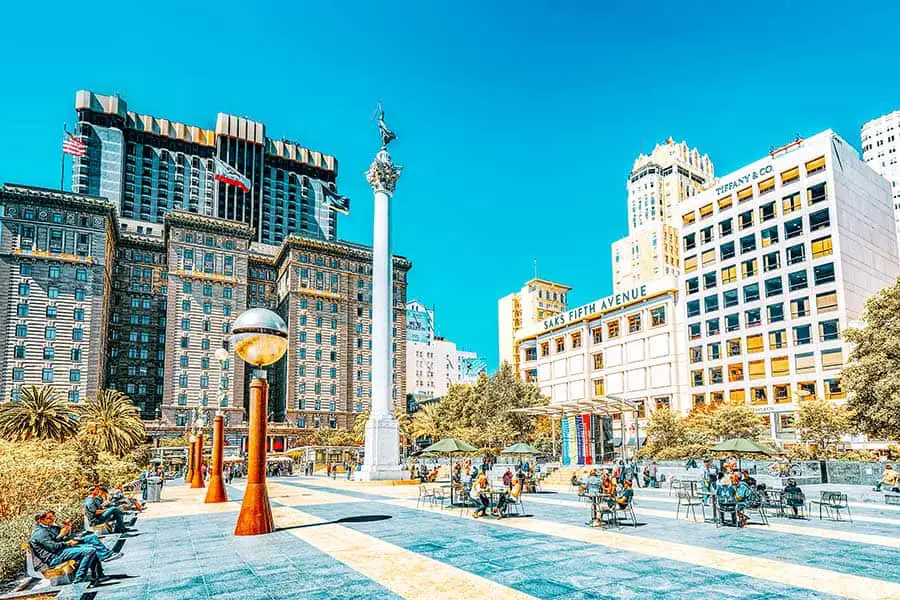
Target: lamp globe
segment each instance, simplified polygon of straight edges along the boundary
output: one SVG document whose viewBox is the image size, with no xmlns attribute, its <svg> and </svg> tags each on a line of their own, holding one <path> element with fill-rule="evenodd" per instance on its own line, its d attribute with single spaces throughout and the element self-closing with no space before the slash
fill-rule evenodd
<svg viewBox="0 0 900 600">
<path fill-rule="evenodd" d="M 249 364 L 258 367 L 268 366 L 278 361 L 286 352 L 288 344 L 288 329 L 281 317 L 272 311 L 262 308 L 253 308 L 244 312 L 235 320 L 232 330 L 231 344 L 238 356 Z"/>
</svg>

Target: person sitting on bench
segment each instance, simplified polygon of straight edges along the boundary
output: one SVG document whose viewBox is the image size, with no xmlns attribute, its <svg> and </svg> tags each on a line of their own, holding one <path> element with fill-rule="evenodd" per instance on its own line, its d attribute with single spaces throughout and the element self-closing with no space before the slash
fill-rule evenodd
<svg viewBox="0 0 900 600">
<path fill-rule="evenodd" d="M 891 464 L 886 464 L 885 469 L 880 480 L 875 483 L 874 491 L 881 491 L 881 488 L 884 484 L 889 490 L 900 491 L 900 473 L 894 470 L 893 469 Z"/>
<path fill-rule="evenodd" d="M 123 486 L 120 482 L 114 488 L 109 497 L 109 501 L 120 508 L 124 511 L 131 511 L 142 512 L 143 508 L 141 503 L 136 499 L 125 495 Z"/>
<path fill-rule="evenodd" d="M 56 567 L 70 560 L 74 560 L 77 566 L 74 579 L 74 583 L 82 583 L 91 580 L 95 583 L 99 582 L 104 576 L 96 548 L 92 545 L 80 542 L 77 538 L 70 538 L 71 530 L 65 525 L 63 529 L 55 525 L 55 515 L 50 511 L 43 510 L 35 515 L 35 525 L 29 543 L 35 556 L 41 561 L 50 567 Z M 66 534 L 62 535 L 67 530 Z"/>
<path fill-rule="evenodd" d="M 108 503 L 104 503 L 102 497 L 103 489 L 100 485 L 91 486 L 90 494 L 83 503 L 86 514 L 91 525 L 99 525 L 106 524 L 110 522 L 114 523 L 113 533 L 124 533 L 129 530 L 125 527 L 124 520 L 124 513 L 120 508 Z"/>
</svg>

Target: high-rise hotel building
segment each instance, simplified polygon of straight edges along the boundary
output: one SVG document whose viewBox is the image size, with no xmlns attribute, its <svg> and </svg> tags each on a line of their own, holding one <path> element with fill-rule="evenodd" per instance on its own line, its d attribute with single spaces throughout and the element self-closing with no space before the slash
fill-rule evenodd
<svg viewBox="0 0 900 600">
<path fill-rule="evenodd" d="M 799 140 L 720 179 L 714 186 L 677 207 L 681 230 L 683 301 L 689 391 L 691 405 L 724 401 L 747 403 L 768 420 L 773 438 L 792 439 L 794 414 L 803 400 L 815 397 L 838 401 L 846 396 L 840 373 L 848 358 L 848 344 L 841 339 L 841 332 L 861 316 L 866 299 L 884 287 L 895 284 L 899 269 L 890 185 L 860 159 L 854 149 L 829 129 L 806 140 Z"/>
<path fill-rule="evenodd" d="M 900 246 L 900 163 L 898 159 L 900 155 L 900 109 L 867 122 L 863 124 L 861 131 L 862 155 L 865 162 L 888 181 L 891 186 L 893 207 L 896 220 L 898 242 Z"/>
<path fill-rule="evenodd" d="M 677 207 L 710 185 L 714 178 L 714 166 L 708 156 L 682 142 L 677 144 L 669 137 L 664 144 L 657 144 L 649 155 L 640 154 L 635 161 L 627 182 L 629 235 L 612 244 L 613 276 L 613 292 L 631 288 L 658 277 L 678 276 L 679 269 Z"/>
</svg>

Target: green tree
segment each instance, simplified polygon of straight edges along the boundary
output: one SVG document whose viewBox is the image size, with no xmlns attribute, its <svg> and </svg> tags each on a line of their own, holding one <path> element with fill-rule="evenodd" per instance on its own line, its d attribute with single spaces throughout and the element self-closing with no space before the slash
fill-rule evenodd
<svg viewBox="0 0 900 600">
<path fill-rule="evenodd" d="M 684 443 L 685 433 L 685 427 L 681 419 L 677 414 L 667 407 L 658 407 L 653 412 L 650 417 L 647 429 L 648 442 L 656 449 L 660 449 L 678 446 Z"/>
<path fill-rule="evenodd" d="M 849 411 L 851 424 L 859 430 L 875 438 L 896 439 L 900 436 L 900 317 L 900 280 L 892 286 L 884 289 L 867 300 L 863 317 L 864 327 L 847 329 L 843 337 L 854 345 L 847 366 L 843 372 L 843 382 L 849 392 L 847 407 Z"/>
<path fill-rule="evenodd" d="M 827 455 L 832 444 L 840 441 L 841 436 L 849 432 L 849 417 L 844 407 L 836 407 L 830 402 L 823 400 L 812 400 L 801 403 L 799 414 L 795 424 L 800 438 L 804 443 L 814 445 L 821 456 Z"/>
<path fill-rule="evenodd" d="M 714 436 L 721 439 L 736 438 L 759 439 L 766 431 L 763 419 L 748 406 L 739 404 L 723 404 L 716 407 L 711 414 L 711 418 L 709 423 L 710 431 Z"/>
<path fill-rule="evenodd" d="M 0 437 L 12 441 L 23 441 L 33 439 L 48 439 L 63 441 L 75 435 L 78 430 L 78 423 L 66 401 L 58 396 L 52 387 L 23 386 L 20 390 L 19 401 L 0 405 Z"/>
<path fill-rule="evenodd" d="M 146 431 L 138 410 L 127 395 L 116 390 L 100 390 L 95 398 L 90 400 L 79 409 L 79 417 L 82 433 L 94 437 L 100 449 L 121 457 L 146 440 Z"/>
</svg>

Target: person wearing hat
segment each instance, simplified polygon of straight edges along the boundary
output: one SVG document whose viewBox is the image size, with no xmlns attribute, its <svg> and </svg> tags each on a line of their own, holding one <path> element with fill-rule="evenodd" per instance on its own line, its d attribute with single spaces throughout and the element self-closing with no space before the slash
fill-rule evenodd
<svg viewBox="0 0 900 600">
<path fill-rule="evenodd" d="M 890 489 L 896 489 L 900 484 L 900 473 L 894 470 L 893 469 L 891 464 L 886 464 L 885 469 L 880 480 L 875 483 L 874 491 L 881 491 L 882 484 L 886 486 Z"/>
<path fill-rule="evenodd" d="M 93 544 L 83 543 L 77 538 L 71 536 L 71 525 L 67 523 L 60 527 L 55 524 L 55 514 L 49 510 L 42 510 L 35 515 L 35 525 L 29 543 L 35 556 L 50 567 L 55 567 L 70 560 L 76 561 L 75 583 L 85 582 L 90 579 L 97 582 L 104 577 L 97 548 Z M 121 558 L 121 554 L 115 554 L 104 548 L 108 554 L 107 559 Z M 102 547 L 102 542 L 97 541 Z"/>
</svg>

